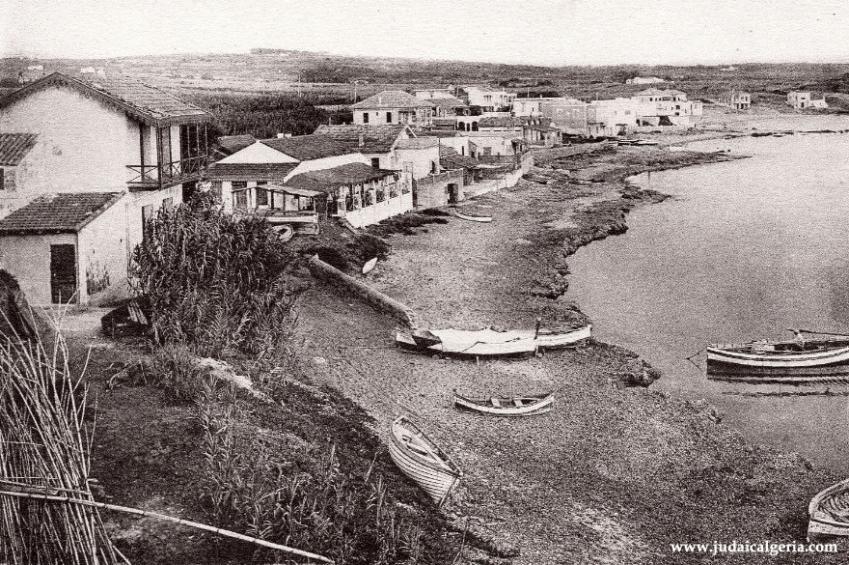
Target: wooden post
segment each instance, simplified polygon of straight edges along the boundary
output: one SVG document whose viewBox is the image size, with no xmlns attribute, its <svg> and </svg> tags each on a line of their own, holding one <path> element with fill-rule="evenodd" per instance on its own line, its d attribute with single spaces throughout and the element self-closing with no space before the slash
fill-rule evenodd
<svg viewBox="0 0 849 565">
<path fill-rule="evenodd" d="M 157 151 L 157 171 L 158 187 L 161 191 L 163 185 L 162 180 L 162 170 L 163 164 L 162 162 L 164 154 L 164 149 L 162 145 L 163 142 L 162 137 L 162 130 L 158 125 L 156 129 L 157 133 L 156 139 Z"/>
</svg>

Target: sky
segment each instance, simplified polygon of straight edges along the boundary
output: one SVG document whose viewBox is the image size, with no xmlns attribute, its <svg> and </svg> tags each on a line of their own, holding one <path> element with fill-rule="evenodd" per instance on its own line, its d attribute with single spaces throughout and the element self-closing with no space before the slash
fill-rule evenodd
<svg viewBox="0 0 849 565">
<path fill-rule="evenodd" d="M 241 53 L 257 47 L 322 51 L 338 54 L 554 65 L 661 64 L 723 64 L 749 62 L 849 62 L 849 0 L 619 0 L 311 0 L 0 0 L 0 56 L 90 58 L 183 53 Z"/>
</svg>

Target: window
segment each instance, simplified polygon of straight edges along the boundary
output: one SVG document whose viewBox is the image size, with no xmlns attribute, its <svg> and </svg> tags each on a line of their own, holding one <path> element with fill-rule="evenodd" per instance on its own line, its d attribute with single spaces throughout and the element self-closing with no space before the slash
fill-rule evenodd
<svg viewBox="0 0 849 565">
<path fill-rule="evenodd" d="M 174 201 L 173 197 L 169 197 L 164 199 L 162 205 L 163 209 L 167 212 L 171 212 L 174 208 Z"/>
<path fill-rule="evenodd" d="M 211 191 L 216 197 L 220 199 L 222 196 L 222 181 L 212 181 L 211 187 Z"/>
<path fill-rule="evenodd" d="M 243 189 L 247 188 L 247 181 L 232 181 L 231 185 L 233 190 Z"/>
<path fill-rule="evenodd" d="M 371 158 L 371 166 L 375 168 L 380 168 L 379 158 L 375 157 L 373 158 Z"/>
<path fill-rule="evenodd" d="M 143 242 L 147 240 L 148 224 L 153 218 L 153 205 L 142 206 L 142 238 Z"/>
<path fill-rule="evenodd" d="M 386 123 L 392 123 L 392 113 L 390 112 L 386 112 Z"/>
<path fill-rule="evenodd" d="M 363 122 L 364 124 L 368 124 L 369 122 L 369 113 L 367 112 L 363 112 L 362 117 L 363 115 Z"/>
<path fill-rule="evenodd" d="M 256 190 L 256 202 L 257 206 L 268 206 L 268 191 L 264 189 L 257 187 Z"/>
<path fill-rule="evenodd" d="M 2 168 L 0 168 L 0 190 L 5 190 L 5 170 Z"/>
</svg>

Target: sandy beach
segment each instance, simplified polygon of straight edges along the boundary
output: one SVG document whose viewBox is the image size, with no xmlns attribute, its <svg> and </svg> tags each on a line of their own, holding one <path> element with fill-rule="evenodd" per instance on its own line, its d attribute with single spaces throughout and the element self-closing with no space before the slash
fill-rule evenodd
<svg viewBox="0 0 849 565">
<path fill-rule="evenodd" d="M 827 480 L 798 456 L 747 445 L 707 403 L 680 400 L 645 387 L 655 376 L 634 354 L 612 345 L 594 342 L 528 359 L 473 362 L 432 357 L 395 348 L 392 337 L 396 322 L 356 300 L 317 284 L 304 298 L 298 340 L 302 354 L 314 360 L 314 380 L 337 388 L 363 406 L 377 421 L 377 433 L 386 438 L 390 420 L 407 412 L 457 460 L 467 475 L 446 511 L 462 528 L 465 518 L 518 553 L 513 563 L 701 563 L 703 555 L 672 554 L 670 543 L 743 539 L 804 540 L 809 497 Z M 495 221 L 485 225 L 452 217 L 447 224 L 420 228 L 417 234 L 391 236 L 391 257 L 368 276 L 368 282 L 413 308 L 425 328 L 532 327 L 537 316 L 547 325 L 576 327 L 586 321 L 578 308 L 561 297 L 568 283 L 568 256 L 581 245 L 626 230 L 626 213 L 634 206 L 663 199 L 662 195 L 637 191 L 624 181 L 630 174 L 731 158 L 725 155 L 595 145 L 561 150 L 562 158 L 540 155 L 539 165 L 515 187 L 466 202 L 471 212 L 491 214 Z M 555 409 L 546 416 L 517 420 L 496 419 L 457 411 L 450 401 L 454 389 L 473 396 L 556 391 Z M 837 557 L 789 555 L 770 562 L 839 562 Z M 726 558 L 729 563 L 755 563 L 750 555 Z"/>
</svg>

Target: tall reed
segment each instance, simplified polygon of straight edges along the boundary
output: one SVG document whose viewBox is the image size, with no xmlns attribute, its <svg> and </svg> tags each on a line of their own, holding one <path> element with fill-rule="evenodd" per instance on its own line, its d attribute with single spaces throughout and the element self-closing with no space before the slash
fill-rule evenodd
<svg viewBox="0 0 849 565">
<path fill-rule="evenodd" d="M 16 335 L 0 335 L 0 486 L 3 490 L 65 496 L 93 501 L 89 478 L 90 467 L 89 450 L 91 438 L 84 426 L 87 390 L 79 375 L 74 375 L 69 366 L 68 349 L 58 334 L 49 346 L 38 339 L 24 340 Z M 18 565 L 61 564 L 84 565 L 107 565 L 126 562 L 110 543 L 96 509 L 78 505 L 62 504 L 0 496 L 0 562 Z"/>
</svg>

